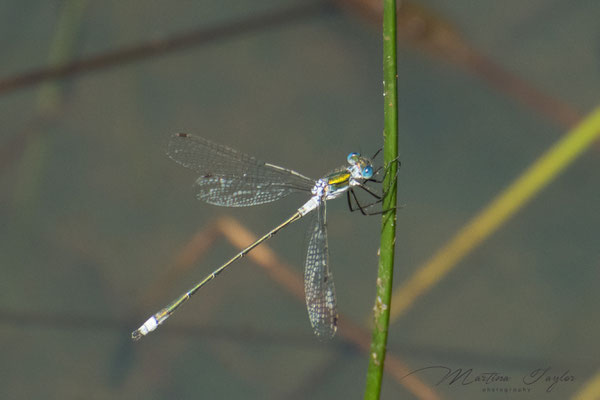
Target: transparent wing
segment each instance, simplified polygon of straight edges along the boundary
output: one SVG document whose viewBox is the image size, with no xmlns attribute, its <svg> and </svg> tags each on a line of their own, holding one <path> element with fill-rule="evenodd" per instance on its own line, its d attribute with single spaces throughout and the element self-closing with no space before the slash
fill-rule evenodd
<svg viewBox="0 0 600 400">
<path fill-rule="evenodd" d="M 186 134 L 176 134 L 171 137 L 167 153 L 169 157 L 178 163 L 201 174 L 195 183 L 199 188 L 198 198 L 211 204 L 232 207 L 251 206 L 270 202 L 281 198 L 293 192 L 300 191 L 311 191 L 315 181 L 294 171 L 266 163 L 246 154 L 222 145 L 216 144 L 206 139 Z"/>
<path fill-rule="evenodd" d="M 337 328 L 337 314 L 335 290 L 332 275 L 329 270 L 329 261 L 326 225 L 326 204 L 324 200 L 317 209 L 310 224 L 305 266 L 305 294 L 310 322 L 316 335 L 323 338 L 330 338 L 335 335 Z"/>
</svg>

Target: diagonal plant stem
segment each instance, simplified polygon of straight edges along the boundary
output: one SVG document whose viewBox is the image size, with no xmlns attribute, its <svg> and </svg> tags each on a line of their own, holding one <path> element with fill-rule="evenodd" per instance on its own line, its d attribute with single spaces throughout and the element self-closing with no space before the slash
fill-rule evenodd
<svg viewBox="0 0 600 400">
<path fill-rule="evenodd" d="M 246 35 L 300 21 L 329 13 L 333 9 L 328 1 L 316 1 L 284 8 L 214 26 L 195 29 L 184 33 L 148 41 L 132 46 L 115 49 L 86 58 L 60 63 L 52 63 L 48 66 L 0 79 L 0 94 L 4 94 L 46 81 L 70 77 L 75 75 L 123 65 L 129 63 L 142 61 L 148 58 L 216 41 Z"/>
<path fill-rule="evenodd" d="M 383 64 L 384 86 L 384 156 L 385 164 L 388 168 L 384 182 L 386 194 L 383 201 L 383 210 L 390 210 L 383 214 L 382 223 L 380 253 L 375 304 L 374 309 L 374 322 L 369 357 L 365 394 L 364 399 L 379 399 L 384 366 L 388 333 L 394 258 L 396 217 L 396 181 L 398 144 L 397 129 L 398 125 L 397 106 L 397 63 L 396 0 L 384 0 L 383 19 Z"/>
</svg>

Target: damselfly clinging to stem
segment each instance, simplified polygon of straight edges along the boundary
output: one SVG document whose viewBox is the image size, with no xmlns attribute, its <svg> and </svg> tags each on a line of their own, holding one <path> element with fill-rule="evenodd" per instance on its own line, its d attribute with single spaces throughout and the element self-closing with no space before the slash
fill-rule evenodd
<svg viewBox="0 0 600 400">
<path fill-rule="evenodd" d="M 329 269 L 326 224 L 326 201 L 339 197 L 345 192 L 351 211 L 359 210 L 364 214 L 374 214 L 383 212 L 370 213 L 365 210 L 383 199 L 365 184 L 369 182 L 380 182 L 373 177 L 382 169 L 374 171 L 370 159 L 351 152 L 347 158 L 348 164 L 315 181 L 294 171 L 263 162 L 228 147 L 216 144 L 203 138 L 181 133 L 172 136 L 167 153 L 174 161 L 201 174 L 194 183 L 199 187 L 198 198 L 208 203 L 221 206 L 234 207 L 250 206 L 271 202 L 297 191 L 311 193 L 312 197 L 289 218 L 223 264 L 170 304 L 152 316 L 138 329 L 132 333 L 132 339 L 137 340 L 154 330 L 197 291 L 229 266 L 286 226 L 315 210 L 314 216 L 310 224 L 305 262 L 305 295 L 310 321 L 316 336 L 330 338 L 335 334 L 337 327 L 336 297 L 331 273 Z M 353 189 L 360 187 L 376 199 L 370 204 L 361 206 Z"/>
</svg>

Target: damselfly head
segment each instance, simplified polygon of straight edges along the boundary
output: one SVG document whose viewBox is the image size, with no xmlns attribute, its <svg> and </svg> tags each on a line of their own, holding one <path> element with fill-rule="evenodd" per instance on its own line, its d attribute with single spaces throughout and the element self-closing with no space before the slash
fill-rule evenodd
<svg viewBox="0 0 600 400">
<path fill-rule="evenodd" d="M 363 157 L 358 153 L 353 152 L 348 155 L 347 160 L 350 165 L 348 169 L 352 174 L 355 179 L 370 179 L 373 175 L 373 168 L 369 159 L 365 157 Z"/>
</svg>

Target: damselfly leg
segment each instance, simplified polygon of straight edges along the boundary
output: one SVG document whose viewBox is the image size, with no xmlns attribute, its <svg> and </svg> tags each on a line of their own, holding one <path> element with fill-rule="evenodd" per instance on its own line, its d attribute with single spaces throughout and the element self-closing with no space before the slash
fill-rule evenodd
<svg viewBox="0 0 600 400">
<path fill-rule="evenodd" d="M 374 201 L 364 204 L 360 201 L 353 188 L 350 188 L 347 193 L 347 202 L 351 212 L 360 211 L 362 215 L 379 215 L 395 209 L 395 207 L 376 211 L 368 211 L 368 209 L 381 203 L 388 192 L 384 190 L 382 194 L 375 193 L 375 189 L 368 186 L 367 183 L 370 182 L 381 184 L 385 181 L 387 175 L 390 170 L 391 165 L 395 163 L 399 166 L 396 168 L 394 182 L 399 172 L 399 167 L 401 164 L 398 157 L 384 167 L 380 167 L 375 170 L 373 177 L 368 179 L 363 183 L 354 186 L 363 190 L 375 199 Z M 385 170 L 383 178 L 379 179 L 373 178 L 383 170 Z M 373 159 L 380 153 L 381 149 L 380 149 L 374 154 Z M 352 199 L 354 202 L 354 206 L 352 201 Z"/>
</svg>

